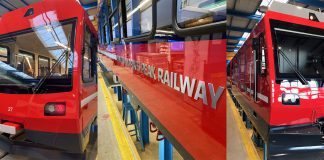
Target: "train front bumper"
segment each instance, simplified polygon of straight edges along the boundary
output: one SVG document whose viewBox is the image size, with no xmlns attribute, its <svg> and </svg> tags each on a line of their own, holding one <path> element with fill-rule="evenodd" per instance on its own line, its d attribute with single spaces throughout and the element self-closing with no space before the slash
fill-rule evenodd
<svg viewBox="0 0 324 160">
<path fill-rule="evenodd" d="M 303 126 L 282 127 L 278 127 L 270 129 L 269 141 L 267 146 L 268 156 L 269 159 L 298 160 L 310 160 L 308 159 L 317 160 L 324 160 L 324 134 L 320 132 L 319 126 L 313 125 L 301 125 Z"/>
<path fill-rule="evenodd" d="M 0 149 L 4 151 L 9 153 L 13 153 L 19 148 L 23 147 L 27 147 L 27 149 L 37 148 L 42 149 L 55 150 L 64 152 L 69 153 L 83 153 L 84 149 L 82 147 L 82 134 L 73 134 L 53 133 L 41 132 L 37 131 L 25 130 L 22 134 L 24 135 L 16 135 L 17 137 L 7 136 L 2 134 L 0 136 Z M 24 137 L 24 139 L 18 138 L 17 138 L 19 136 Z"/>
</svg>

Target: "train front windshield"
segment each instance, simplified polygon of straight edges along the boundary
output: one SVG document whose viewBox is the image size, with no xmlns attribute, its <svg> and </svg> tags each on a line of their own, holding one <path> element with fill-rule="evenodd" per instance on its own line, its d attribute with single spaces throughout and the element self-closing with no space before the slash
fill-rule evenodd
<svg viewBox="0 0 324 160">
<path fill-rule="evenodd" d="M 19 94 L 30 94 L 53 93 L 70 91 L 72 88 L 73 47 L 74 39 L 74 23 L 58 23 L 34 28 L 4 35 L 0 35 L 0 93 Z"/>
<path fill-rule="evenodd" d="M 277 74 L 277 78 L 282 79 L 296 79 L 296 74 L 293 67 L 297 70 L 307 79 L 318 79 L 323 80 L 324 76 L 324 31 L 321 29 L 301 25 L 293 24 L 285 22 L 277 21 L 272 20 L 271 23 L 273 43 L 274 45 L 275 61 Z M 292 65 L 288 65 L 290 61 Z M 287 58 L 283 57 L 286 56 Z"/>
</svg>

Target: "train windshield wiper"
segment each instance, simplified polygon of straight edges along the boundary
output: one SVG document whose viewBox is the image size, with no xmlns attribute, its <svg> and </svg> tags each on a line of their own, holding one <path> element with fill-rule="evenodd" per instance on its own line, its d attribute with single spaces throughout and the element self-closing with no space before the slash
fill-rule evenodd
<svg viewBox="0 0 324 160">
<path fill-rule="evenodd" d="M 38 91 L 42 86 L 47 79 L 47 78 L 51 77 L 56 66 L 61 63 L 64 59 L 64 57 L 68 58 L 69 57 L 70 49 L 71 48 L 66 47 L 65 49 L 60 55 L 57 61 L 55 62 L 57 63 L 54 63 L 51 69 L 45 76 L 41 78 L 39 82 L 32 88 L 34 89 L 32 89 L 34 94 L 38 92 Z"/>
<path fill-rule="evenodd" d="M 308 84 L 308 81 L 306 79 L 296 67 L 294 67 L 294 65 L 292 63 L 282 50 L 278 48 L 278 51 L 280 52 L 278 52 L 287 62 L 292 70 L 296 73 L 297 77 L 302 84 L 304 85 Z"/>
</svg>

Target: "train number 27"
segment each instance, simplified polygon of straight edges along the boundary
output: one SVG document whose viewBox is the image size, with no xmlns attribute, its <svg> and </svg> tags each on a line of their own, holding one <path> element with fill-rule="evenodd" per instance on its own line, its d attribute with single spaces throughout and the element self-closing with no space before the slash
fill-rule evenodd
<svg viewBox="0 0 324 160">
<path fill-rule="evenodd" d="M 8 107 L 8 112 L 12 112 L 13 111 L 13 107 Z"/>
</svg>

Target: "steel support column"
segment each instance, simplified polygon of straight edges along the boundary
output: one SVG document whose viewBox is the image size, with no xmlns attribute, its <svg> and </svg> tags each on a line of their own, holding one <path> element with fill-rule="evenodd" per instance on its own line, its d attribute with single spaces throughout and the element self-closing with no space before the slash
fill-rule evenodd
<svg viewBox="0 0 324 160">
<path fill-rule="evenodd" d="M 122 87 L 121 86 L 117 86 L 117 95 L 118 101 L 121 101 L 122 99 Z"/>
<path fill-rule="evenodd" d="M 149 144 L 149 119 L 146 113 L 142 110 L 141 109 L 140 116 L 140 128 L 142 135 L 143 143 L 144 144 L 142 145 Z"/>
<path fill-rule="evenodd" d="M 166 139 L 165 139 L 159 142 L 159 160 L 172 160 L 173 158 L 173 148 L 171 143 Z"/>
</svg>

